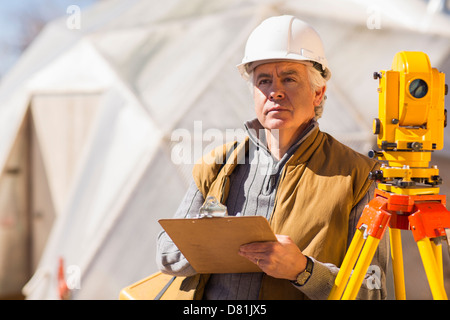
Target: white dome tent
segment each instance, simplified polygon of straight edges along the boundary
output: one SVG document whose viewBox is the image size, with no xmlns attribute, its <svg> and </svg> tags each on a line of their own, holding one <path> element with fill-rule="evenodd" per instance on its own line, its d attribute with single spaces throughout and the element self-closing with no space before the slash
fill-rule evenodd
<svg viewBox="0 0 450 320">
<path fill-rule="evenodd" d="M 321 34 L 333 76 L 329 83 L 323 118 L 319 120 L 321 129 L 364 154 L 373 146 L 372 120 L 377 114 L 377 85 L 371 77 L 374 71 L 389 68 L 395 53 L 402 50 L 424 51 L 429 55 L 433 66 L 450 73 L 450 17 L 443 12 L 435 12 L 432 20 L 425 14 L 427 3 L 423 1 L 379 1 L 380 29 L 369 29 L 366 24 L 371 14 L 369 1 L 312 1 L 178 0 L 161 1 L 137 0 L 131 1 L 107 0 L 81 12 L 81 30 L 71 30 L 66 26 L 66 17 L 50 22 L 2 82 L 0 88 L 0 190 L 8 190 L 0 194 L 0 255 L 3 266 L 0 273 L 0 295 L 10 294 L 26 283 L 23 292 L 27 299 L 58 299 L 58 270 L 60 258 L 64 261 L 66 279 L 76 282 L 71 297 L 75 299 L 117 299 L 122 288 L 155 272 L 155 240 L 160 229 L 157 219 L 172 217 L 188 185 L 193 161 L 212 144 L 226 141 L 209 141 L 207 131 L 242 128 L 243 122 L 253 117 L 252 103 L 248 89 L 235 67 L 241 60 L 246 39 L 253 28 L 269 15 L 293 14 L 311 23 Z M 175 132 L 192 133 L 195 148 L 184 163 L 173 161 L 178 141 L 171 135 Z M 450 148 L 436 154 L 448 164 Z M 394 14 L 402 4 L 403 18 Z"/>
</svg>

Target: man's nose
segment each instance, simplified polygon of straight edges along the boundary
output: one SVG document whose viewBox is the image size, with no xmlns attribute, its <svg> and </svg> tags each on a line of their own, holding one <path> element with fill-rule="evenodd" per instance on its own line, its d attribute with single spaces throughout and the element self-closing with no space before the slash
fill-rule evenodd
<svg viewBox="0 0 450 320">
<path fill-rule="evenodd" d="M 285 95 L 284 91 L 281 88 L 277 87 L 276 88 L 272 88 L 272 89 L 269 94 L 269 99 L 272 100 L 279 100 L 284 99 Z"/>
<path fill-rule="evenodd" d="M 269 100 L 279 100 L 284 98 L 285 97 L 285 93 L 283 88 L 281 84 L 277 81 L 273 81 L 269 93 Z"/>
</svg>

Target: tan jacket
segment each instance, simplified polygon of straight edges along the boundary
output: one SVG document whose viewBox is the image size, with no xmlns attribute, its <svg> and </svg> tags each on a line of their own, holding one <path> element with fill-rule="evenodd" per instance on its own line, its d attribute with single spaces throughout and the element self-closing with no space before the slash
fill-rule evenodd
<svg viewBox="0 0 450 320">
<path fill-rule="evenodd" d="M 269 222 L 275 233 L 290 236 L 304 254 L 314 257 L 316 260 L 341 266 L 347 247 L 349 214 L 352 208 L 362 199 L 369 189 L 371 181 L 367 179 L 369 172 L 378 167 L 377 162 L 362 155 L 345 146 L 329 135 L 316 128 L 299 147 L 284 167 L 279 180 L 274 208 Z M 194 166 L 193 176 L 198 188 L 204 197 L 213 196 L 225 203 L 230 189 L 229 176 L 239 161 L 244 158 L 248 143 L 230 143 L 216 149 L 210 154 L 203 157 L 201 162 Z M 294 287 L 289 281 L 264 275 L 260 291 L 260 299 L 281 299 L 285 300 L 306 298 L 302 292 Z M 209 275 L 198 275 L 184 279 L 179 296 L 183 299 L 200 299 Z M 214 159 L 222 159 L 227 154 L 227 163 L 222 166 L 221 162 Z"/>
</svg>

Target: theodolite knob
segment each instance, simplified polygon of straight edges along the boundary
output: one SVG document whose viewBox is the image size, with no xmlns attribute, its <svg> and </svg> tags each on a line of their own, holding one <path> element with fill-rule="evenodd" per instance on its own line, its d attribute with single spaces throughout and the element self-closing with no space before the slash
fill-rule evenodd
<svg viewBox="0 0 450 320">
<path fill-rule="evenodd" d="M 369 177 L 367 177 L 371 180 L 380 181 L 383 179 L 383 172 L 380 170 L 377 170 L 373 171 L 369 173 Z"/>
</svg>

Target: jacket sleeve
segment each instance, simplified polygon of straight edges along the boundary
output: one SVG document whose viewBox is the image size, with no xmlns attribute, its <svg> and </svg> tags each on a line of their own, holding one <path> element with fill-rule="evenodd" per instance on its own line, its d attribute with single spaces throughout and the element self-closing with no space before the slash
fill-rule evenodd
<svg viewBox="0 0 450 320">
<path fill-rule="evenodd" d="M 159 233 L 157 240 L 156 262 L 160 271 L 164 273 L 176 276 L 191 276 L 197 273 L 196 272 L 189 263 L 164 230 Z M 194 182 L 192 182 L 175 214 L 174 218 L 185 218 L 191 214 L 197 214 L 204 201 L 203 197 L 201 193 Z"/>
<path fill-rule="evenodd" d="M 387 298 L 386 279 L 386 274 L 389 255 L 389 238 L 387 232 L 381 240 L 364 279 L 360 290 L 356 298 L 362 300 L 378 300 Z M 338 267 L 332 264 L 320 262 L 314 259 L 314 267 L 311 277 L 305 285 L 299 289 L 311 299 L 326 300 L 334 284 L 337 275 L 339 271 Z M 349 241 L 349 245 L 356 230 L 356 225 L 361 215 L 365 205 L 373 198 L 375 183 L 373 183 L 366 194 L 356 206 L 352 210 L 349 221 L 349 230 L 348 235 Z"/>
</svg>

